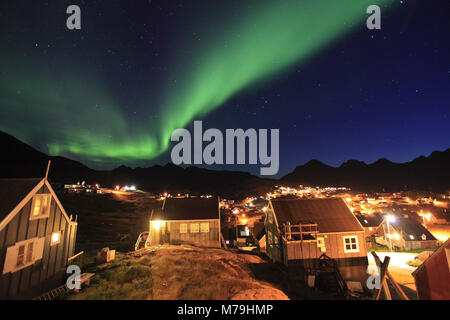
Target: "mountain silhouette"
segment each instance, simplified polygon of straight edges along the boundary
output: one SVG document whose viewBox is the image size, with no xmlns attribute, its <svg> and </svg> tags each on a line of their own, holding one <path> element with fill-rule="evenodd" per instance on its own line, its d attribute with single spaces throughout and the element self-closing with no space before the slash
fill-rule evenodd
<svg viewBox="0 0 450 320">
<path fill-rule="evenodd" d="M 349 160 L 337 167 L 329 166 L 318 160 L 312 160 L 295 168 L 292 172 L 277 180 L 258 177 L 245 172 L 212 170 L 193 166 L 184 168 L 170 163 L 163 166 L 157 165 L 145 168 L 140 167 L 134 168 L 123 165 L 112 170 L 101 171 L 92 169 L 79 162 L 63 157 L 48 156 L 8 134 L 0 131 L 0 146 L 4 152 L 0 160 L 0 177 L 44 177 L 48 160 L 52 161 L 49 180 L 58 183 L 74 183 L 83 180 L 90 184 L 98 183 L 105 186 L 132 184 L 145 191 L 157 193 L 163 192 L 201 194 L 217 194 L 223 197 L 238 198 L 257 193 L 267 193 L 277 184 L 320 186 L 343 186 L 364 192 L 380 191 L 391 192 L 403 190 L 419 190 L 439 192 L 447 192 L 450 188 L 450 150 L 432 152 L 429 157 L 421 156 L 407 163 L 395 163 L 383 158 L 369 164 L 356 160 Z"/>
</svg>

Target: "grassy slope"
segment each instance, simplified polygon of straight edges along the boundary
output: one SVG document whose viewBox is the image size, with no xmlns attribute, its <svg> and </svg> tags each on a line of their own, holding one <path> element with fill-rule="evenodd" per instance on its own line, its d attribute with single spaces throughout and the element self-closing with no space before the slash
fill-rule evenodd
<svg viewBox="0 0 450 320">
<path fill-rule="evenodd" d="M 165 246 L 152 253 L 148 253 L 140 257 L 133 257 L 120 254 L 113 262 L 98 266 L 93 266 L 86 272 L 96 272 L 95 276 L 91 282 L 91 286 L 84 289 L 77 293 L 70 294 L 67 299 L 211 299 L 288 299 L 285 294 L 273 284 L 263 280 L 281 277 L 278 270 L 256 255 L 240 254 L 220 249 L 210 249 L 185 246 Z"/>
</svg>

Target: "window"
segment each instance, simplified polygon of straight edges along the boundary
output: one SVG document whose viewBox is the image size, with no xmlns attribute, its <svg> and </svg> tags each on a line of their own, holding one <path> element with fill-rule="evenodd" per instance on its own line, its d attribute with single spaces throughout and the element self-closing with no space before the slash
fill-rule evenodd
<svg viewBox="0 0 450 320">
<path fill-rule="evenodd" d="M 42 259 L 43 251 L 44 249 L 45 237 L 40 238 L 35 238 L 26 240 L 19 242 L 14 245 L 7 248 L 5 260 L 3 268 L 3 275 L 9 272 L 13 273 L 27 267 L 33 265 L 37 261 Z"/>
<path fill-rule="evenodd" d="M 324 237 L 318 237 L 317 240 L 317 246 L 319 247 L 323 247 L 325 246 L 325 242 Z"/>
<path fill-rule="evenodd" d="M 60 232 L 54 232 L 53 234 L 52 232 L 51 241 L 51 246 L 55 245 L 60 243 Z"/>
<path fill-rule="evenodd" d="M 343 236 L 344 244 L 344 252 L 346 253 L 359 252 L 358 239 L 358 237 L 356 236 L 345 236 L 344 238 Z"/>
<path fill-rule="evenodd" d="M 187 224 L 180 224 L 180 233 L 187 233 Z"/>
<path fill-rule="evenodd" d="M 31 210 L 30 216 L 30 220 L 45 218 L 49 216 L 51 200 L 51 194 L 37 194 L 33 196 Z"/>
<path fill-rule="evenodd" d="M 200 232 L 209 232 L 209 224 L 208 222 L 206 223 L 201 223 L 200 228 Z"/>
<path fill-rule="evenodd" d="M 198 233 L 199 231 L 199 224 L 197 223 L 193 223 L 195 224 L 190 224 L 190 232 L 193 233 Z"/>
<path fill-rule="evenodd" d="M 18 252 L 16 266 L 16 267 L 20 267 L 20 266 L 24 265 L 25 249 L 25 245 L 21 245 L 20 247 L 19 245 Z"/>
</svg>

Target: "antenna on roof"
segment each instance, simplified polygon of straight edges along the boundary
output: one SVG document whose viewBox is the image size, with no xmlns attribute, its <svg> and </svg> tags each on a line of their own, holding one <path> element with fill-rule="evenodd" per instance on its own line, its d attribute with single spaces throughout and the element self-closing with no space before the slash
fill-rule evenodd
<svg viewBox="0 0 450 320">
<path fill-rule="evenodd" d="M 45 177 L 45 178 L 43 179 L 48 180 L 48 175 L 50 167 L 51 161 L 52 160 L 49 160 L 47 166 Z"/>
</svg>

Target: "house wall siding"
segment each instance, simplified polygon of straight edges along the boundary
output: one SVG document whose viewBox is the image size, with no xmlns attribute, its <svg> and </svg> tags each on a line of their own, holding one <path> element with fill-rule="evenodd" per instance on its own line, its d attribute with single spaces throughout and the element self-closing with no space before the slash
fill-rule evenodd
<svg viewBox="0 0 450 320">
<path fill-rule="evenodd" d="M 163 222 L 159 230 L 155 230 L 150 221 L 150 245 L 156 245 L 165 243 L 176 244 L 193 244 L 208 247 L 221 247 L 219 233 L 220 223 L 218 218 L 213 220 L 195 220 L 169 221 Z M 199 224 L 199 231 L 201 223 L 209 223 L 209 232 L 200 232 L 190 233 L 190 224 Z M 187 224 L 187 233 L 180 233 L 180 224 Z"/>
<path fill-rule="evenodd" d="M 363 257 L 367 257 L 367 251 L 364 232 L 359 232 L 336 233 L 324 234 L 319 234 L 318 237 L 324 237 L 326 251 L 322 252 L 315 241 L 308 241 L 284 242 L 287 248 L 288 260 L 298 260 L 317 259 L 324 253 L 328 256 L 334 259 L 346 259 Z M 346 253 L 344 249 L 344 236 L 354 236 L 358 237 L 358 242 L 359 252 L 354 252 Z"/>
<path fill-rule="evenodd" d="M 40 294 L 49 287 L 47 281 L 58 282 L 55 276 L 59 275 L 64 276 L 67 259 L 74 254 L 74 247 L 76 231 L 76 223 L 68 223 L 53 197 L 52 198 L 49 217 L 29 221 L 32 199 L 23 207 L 0 233 L 0 299 L 19 298 L 31 298 Z M 3 268 L 8 247 L 15 245 L 18 242 L 36 237 L 45 237 L 43 257 L 32 265 L 13 273 L 3 274 Z M 60 243 L 50 247 L 52 232 L 61 231 Z M 45 185 L 36 193 L 51 193 Z"/>
<path fill-rule="evenodd" d="M 445 250 L 441 250 L 424 265 L 422 269 L 418 270 L 416 274 L 414 274 L 415 282 L 419 299 L 424 300 L 450 300 L 450 274 L 449 263 L 446 256 Z"/>
</svg>

